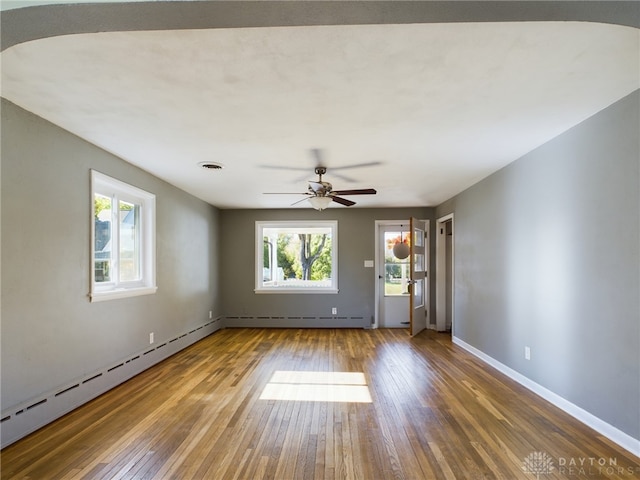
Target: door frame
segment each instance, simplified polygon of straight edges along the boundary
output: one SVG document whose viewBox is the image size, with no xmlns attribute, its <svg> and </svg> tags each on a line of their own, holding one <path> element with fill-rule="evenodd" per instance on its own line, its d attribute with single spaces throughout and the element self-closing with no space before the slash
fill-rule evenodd
<svg viewBox="0 0 640 480">
<path fill-rule="evenodd" d="M 375 329 L 379 328 L 380 312 L 380 301 L 381 303 L 380 292 L 379 278 L 381 266 L 380 261 L 381 253 L 380 240 L 381 227 L 389 225 L 397 225 L 408 224 L 408 219 L 401 220 L 375 220 L 375 244 L 374 253 L 375 257 L 374 264 L 375 265 L 374 272 L 375 297 L 374 316 L 374 321 L 371 328 Z"/>
<path fill-rule="evenodd" d="M 455 319 L 454 302 L 455 291 L 454 286 L 455 269 L 453 267 L 455 264 L 455 233 L 454 214 L 451 213 L 436 219 L 436 309 L 436 331 L 446 331 L 446 318 L 447 306 L 450 310 L 451 314 L 451 329 L 453 334 L 453 328 Z M 446 246 L 446 223 L 451 222 L 451 231 L 452 235 L 451 250 L 450 256 L 452 265 L 451 272 L 451 278 L 447 279 L 446 272 L 446 259 L 447 255 Z M 447 280 L 450 282 L 451 294 L 451 304 L 447 305 L 446 298 Z"/>
<path fill-rule="evenodd" d="M 409 218 L 397 220 L 375 220 L 375 227 L 374 268 L 375 301 L 374 312 L 374 320 L 371 326 L 372 330 L 379 328 L 380 312 L 380 304 L 381 300 L 380 295 L 379 275 L 381 274 L 379 270 L 382 266 L 380 263 L 381 252 L 380 241 L 380 232 L 382 227 L 390 225 L 405 225 L 409 226 Z M 430 244 L 431 240 L 430 221 L 425 219 L 425 230 L 427 233 L 427 238 L 425 244 L 425 267 L 430 277 L 429 264 L 430 266 Z M 430 292 L 430 279 L 425 277 L 425 290 L 424 294 L 425 304 L 425 309 L 430 312 L 431 297 Z M 382 272 L 383 277 L 384 279 L 384 272 Z M 430 323 L 427 320 L 427 325 Z"/>
</svg>

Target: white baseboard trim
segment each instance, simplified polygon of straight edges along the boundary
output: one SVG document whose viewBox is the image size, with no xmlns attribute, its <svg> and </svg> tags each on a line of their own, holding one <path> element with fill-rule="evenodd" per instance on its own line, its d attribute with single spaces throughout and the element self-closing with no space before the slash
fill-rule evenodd
<svg viewBox="0 0 640 480">
<path fill-rule="evenodd" d="M 640 440 L 634 438 L 553 392 L 531 380 L 525 376 L 496 360 L 469 344 L 457 337 L 452 336 L 453 343 L 459 346 L 494 368 L 567 413 L 604 436 L 621 447 L 635 455 L 640 457 Z"/>
</svg>

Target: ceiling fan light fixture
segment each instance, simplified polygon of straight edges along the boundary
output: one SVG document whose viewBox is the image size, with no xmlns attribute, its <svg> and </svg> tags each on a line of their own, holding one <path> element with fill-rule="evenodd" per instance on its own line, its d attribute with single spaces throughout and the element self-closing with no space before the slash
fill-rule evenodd
<svg viewBox="0 0 640 480">
<path fill-rule="evenodd" d="M 309 181 L 307 191 L 301 194 L 307 197 L 292 204 L 292 206 L 308 199 L 312 207 L 317 210 L 321 211 L 329 207 L 333 201 L 347 207 L 353 206 L 357 203 L 341 196 L 344 195 L 368 195 L 377 194 L 376 190 L 372 188 L 362 189 L 338 190 L 333 190 L 331 183 L 322 180 L 327 168 L 323 166 L 319 165 L 315 168 L 315 172 L 318 176 L 318 181 Z M 369 164 L 361 164 L 355 166 L 369 166 Z M 353 167 L 342 167 L 344 168 L 354 168 Z M 281 194 L 291 194 L 282 192 Z M 315 150 L 317 156 L 317 150 Z"/>
<path fill-rule="evenodd" d="M 309 201 L 314 209 L 321 211 L 327 208 L 332 202 L 332 198 L 327 196 L 314 196 L 309 198 Z"/>
</svg>

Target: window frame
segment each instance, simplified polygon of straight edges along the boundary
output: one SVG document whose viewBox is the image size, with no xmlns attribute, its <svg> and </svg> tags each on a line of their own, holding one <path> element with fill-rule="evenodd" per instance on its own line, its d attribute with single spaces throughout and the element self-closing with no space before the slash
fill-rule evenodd
<svg viewBox="0 0 640 480">
<path fill-rule="evenodd" d="M 157 291 L 156 278 L 155 219 L 155 195 L 136 187 L 101 173 L 95 170 L 91 170 L 91 211 L 90 286 L 89 301 L 94 302 L 152 294 Z M 96 282 L 95 271 L 96 252 L 95 247 L 96 238 L 95 217 L 95 195 L 101 195 L 112 199 L 111 239 L 120 238 L 120 222 L 117 217 L 118 206 L 121 201 L 140 205 L 139 216 L 140 253 L 139 258 L 140 279 L 135 281 L 120 281 L 117 274 L 118 268 L 114 279 L 108 283 Z M 118 264 L 120 253 L 116 247 L 112 252 L 111 264 Z"/>
<path fill-rule="evenodd" d="M 338 222 L 334 220 L 310 221 L 302 221 L 295 220 L 291 221 L 255 221 L 255 287 L 254 292 L 257 294 L 336 294 L 339 292 L 338 285 Z M 287 286 L 264 286 L 264 248 L 263 241 L 265 228 L 300 228 L 301 230 L 313 228 L 326 228 L 327 226 L 331 231 L 332 264 L 331 277 L 331 285 L 326 287 L 317 287 L 301 286 L 297 287 Z"/>
</svg>

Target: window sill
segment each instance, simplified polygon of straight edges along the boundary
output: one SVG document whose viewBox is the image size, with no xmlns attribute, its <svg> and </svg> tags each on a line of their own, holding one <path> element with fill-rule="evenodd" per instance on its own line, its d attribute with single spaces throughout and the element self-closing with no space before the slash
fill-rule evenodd
<svg viewBox="0 0 640 480">
<path fill-rule="evenodd" d="M 89 293 L 90 299 L 92 303 L 110 300 L 132 297 L 153 294 L 157 292 L 157 286 L 145 287 L 136 288 L 120 289 Z"/>
<path fill-rule="evenodd" d="M 339 293 L 339 289 L 333 289 L 325 288 L 321 289 L 315 288 L 274 288 L 270 289 L 254 289 L 255 294 L 335 294 Z"/>
</svg>

